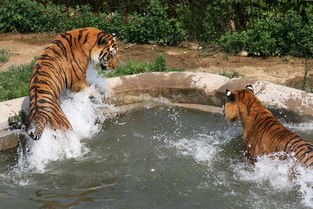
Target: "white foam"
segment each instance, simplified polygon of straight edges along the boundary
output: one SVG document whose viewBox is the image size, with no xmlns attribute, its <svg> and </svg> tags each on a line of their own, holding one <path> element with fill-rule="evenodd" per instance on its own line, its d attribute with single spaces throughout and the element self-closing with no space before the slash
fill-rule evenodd
<svg viewBox="0 0 313 209">
<path fill-rule="evenodd" d="M 260 157 L 255 165 L 251 169 L 247 169 L 246 165 L 240 164 L 235 166 L 234 169 L 237 173 L 240 180 L 246 181 L 255 182 L 260 185 L 264 183 L 269 183 L 274 189 L 281 190 L 287 190 L 291 188 L 291 185 L 289 179 L 288 174 L 291 164 L 288 160 L 282 161 L 278 160 L 274 160 L 268 157 Z M 247 164 L 249 162 L 244 163 Z"/>
<path fill-rule="evenodd" d="M 291 191 L 295 189 L 301 194 L 301 203 L 308 207 L 313 208 L 313 174 L 312 170 L 295 163 L 295 159 L 282 160 L 276 159 L 272 159 L 267 156 L 261 156 L 258 160 L 254 166 L 247 166 L 246 162 L 238 165 L 238 164 L 234 166 L 234 170 L 237 176 L 235 177 L 243 181 L 256 183 L 259 187 L 263 187 L 268 184 L 274 190 L 268 190 L 274 193 L 277 191 Z"/>
<path fill-rule="evenodd" d="M 286 124 L 287 127 L 295 131 L 304 131 L 308 132 L 313 131 L 313 122 L 305 122 L 303 123 L 290 123 Z"/>
<path fill-rule="evenodd" d="M 298 176 L 295 180 L 295 184 L 299 190 L 301 194 L 302 197 L 301 202 L 305 205 L 311 208 L 313 208 L 313 174 L 312 169 L 310 169 L 300 166 L 298 166 L 296 171 L 299 175 Z"/>
<path fill-rule="evenodd" d="M 73 127 L 73 131 L 54 131 L 47 128 L 44 131 L 39 141 L 28 140 L 26 147 L 28 151 L 24 154 L 22 149 L 19 150 L 19 160 L 16 169 L 22 171 L 26 170 L 29 171 L 42 173 L 45 172 L 47 166 L 50 162 L 70 158 L 76 158 L 82 156 L 89 151 L 85 144 L 86 140 L 90 140 L 91 137 L 98 133 L 101 129 L 101 123 L 105 120 L 106 116 L 99 110 L 104 107 L 108 108 L 109 106 L 103 103 L 103 96 L 100 95 L 94 85 L 91 85 L 90 87 L 78 93 L 68 92 L 61 97 L 61 107 Z M 89 77 L 88 82 L 97 84 L 101 88 L 105 88 L 106 84 L 105 80 L 99 77 L 96 70 L 93 68 L 89 68 L 88 73 Z M 93 99 L 88 98 L 92 95 Z"/>
<path fill-rule="evenodd" d="M 169 141 L 168 144 L 173 147 L 175 147 L 177 151 L 180 155 L 193 157 L 196 162 L 201 163 L 205 163 L 209 166 L 207 167 L 209 168 L 214 159 L 216 155 L 221 149 L 221 145 L 224 144 L 233 138 L 233 132 L 229 132 L 228 134 L 225 134 L 225 131 L 217 131 L 207 134 L 197 134 L 191 138 L 187 139 L 188 138 L 183 138 L 176 141 Z"/>
<path fill-rule="evenodd" d="M 194 139 L 188 139 L 184 138 L 172 143 L 172 146 L 176 148 L 179 153 L 180 154 L 186 156 L 191 156 L 198 162 L 204 162 L 210 164 L 211 164 L 213 158 L 217 151 L 217 150 L 214 145 L 209 142 L 213 140 L 211 136 L 205 136 L 206 139 L 207 137 L 208 142 L 202 141 L 204 140 Z"/>
</svg>

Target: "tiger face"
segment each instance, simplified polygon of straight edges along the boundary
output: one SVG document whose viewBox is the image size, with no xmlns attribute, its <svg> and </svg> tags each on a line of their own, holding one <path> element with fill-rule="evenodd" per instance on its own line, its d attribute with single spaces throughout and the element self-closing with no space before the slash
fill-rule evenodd
<svg viewBox="0 0 313 209">
<path fill-rule="evenodd" d="M 101 69 L 104 70 L 113 69 L 117 66 L 118 60 L 116 54 L 118 50 L 118 48 L 116 42 L 117 42 L 115 34 L 106 34 L 101 37 L 100 36 L 98 40 L 92 51 L 91 59 L 92 59 L 95 65 L 96 66 L 100 65 Z"/>
<path fill-rule="evenodd" d="M 241 120 L 241 115 L 243 115 L 243 113 L 248 111 L 246 101 L 252 101 L 254 97 L 253 91 L 254 91 L 252 86 L 247 84 L 246 89 L 240 90 L 234 91 L 236 92 L 231 92 L 230 90 L 226 89 L 226 103 L 224 107 L 224 114 L 226 118 L 228 121 L 232 121 Z"/>
</svg>

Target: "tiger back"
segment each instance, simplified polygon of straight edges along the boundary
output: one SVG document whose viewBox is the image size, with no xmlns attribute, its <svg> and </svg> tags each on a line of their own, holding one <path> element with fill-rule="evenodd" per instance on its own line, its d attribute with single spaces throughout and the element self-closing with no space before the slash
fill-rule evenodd
<svg viewBox="0 0 313 209">
<path fill-rule="evenodd" d="M 248 158 L 251 162 L 255 162 L 258 156 L 269 154 L 273 154 L 281 152 L 286 153 L 294 157 L 303 165 L 309 167 L 313 166 L 313 144 L 290 130 L 286 127 L 276 118 L 272 114 L 260 101 L 254 94 L 252 86 L 248 85 L 245 89 L 237 90 L 233 92 L 227 89 L 226 92 L 226 102 L 224 112 L 227 120 L 231 121 L 240 120 L 243 126 L 243 136 Z"/>
<path fill-rule="evenodd" d="M 60 103 L 60 95 L 64 89 L 69 89 L 77 92 L 87 87 L 86 78 L 86 74 L 89 63 L 93 61 L 94 65 L 99 65 L 104 70 L 115 67 L 117 60 L 116 54 L 118 50 L 115 36 L 95 28 L 83 28 L 70 31 L 63 33 L 58 36 L 46 47 L 38 58 L 33 69 L 29 87 L 29 98 L 30 102 L 29 109 L 29 118 L 28 116 L 29 125 L 27 132 L 30 137 L 36 140 L 40 138 L 43 131 L 47 125 L 56 129 L 73 129 L 61 108 Z"/>
</svg>

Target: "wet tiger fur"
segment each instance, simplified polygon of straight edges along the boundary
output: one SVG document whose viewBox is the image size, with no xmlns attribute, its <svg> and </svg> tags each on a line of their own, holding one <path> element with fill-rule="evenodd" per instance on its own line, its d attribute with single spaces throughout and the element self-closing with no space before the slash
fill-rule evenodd
<svg viewBox="0 0 313 209">
<path fill-rule="evenodd" d="M 248 85 L 245 89 L 237 90 L 232 92 L 226 88 L 226 102 L 224 112 L 227 120 L 232 121 L 237 120 L 241 120 L 243 127 L 243 136 L 248 158 L 252 163 L 256 162 L 258 156 L 267 154 L 284 153 L 288 156 L 292 156 L 303 165 L 309 167 L 313 166 L 313 145 L 311 142 L 307 141 L 287 128 L 276 118 L 272 114 L 260 101 L 254 94 L 252 86 Z"/>
<path fill-rule="evenodd" d="M 58 36 L 46 47 L 38 58 L 33 69 L 29 89 L 29 98 L 30 102 L 29 113 L 29 125 L 27 132 L 30 137 L 36 140 L 40 138 L 43 131 L 47 125 L 57 129 L 71 129 L 73 128 L 60 107 L 60 95 L 64 89 L 69 89 L 77 92 L 89 86 L 86 82 L 86 73 L 89 63 L 92 62 L 96 65 L 100 65 L 102 69 L 114 68 L 117 63 L 116 54 L 118 50 L 115 36 L 95 28 L 83 28 L 70 31 L 63 33 Z"/>
</svg>

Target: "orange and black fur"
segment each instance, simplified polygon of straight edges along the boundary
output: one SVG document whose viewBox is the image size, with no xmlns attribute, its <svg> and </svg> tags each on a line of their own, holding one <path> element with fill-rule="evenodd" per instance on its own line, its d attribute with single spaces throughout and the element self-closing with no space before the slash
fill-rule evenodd
<svg viewBox="0 0 313 209">
<path fill-rule="evenodd" d="M 313 145 L 311 142 L 307 141 L 287 128 L 276 118 L 272 114 L 259 100 L 254 94 L 252 86 L 248 85 L 245 89 L 237 90 L 233 92 L 227 89 L 226 94 L 225 115 L 228 121 L 241 120 L 242 122 L 244 143 L 246 147 L 248 159 L 253 163 L 255 162 L 258 156 L 269 154 L 274 154 L 279 152 L 283 152 L 290 156 L 294 156 L 302 165 L 309 167 L 313 166 Z"/>
<path fill-rule="evenodd" d="M 102 69 L 114 68 L 117 62 L 116 54 L 118 49 L 116 43 L 116 37 L 110 34 L 95 28 L 82 28 L 63 33 L 58 36 L 46 47 L 38 58 L 33 70 L 29 88 L 29 97 L 30 101 L 29 116 L 29 126 L 27 130 L 30 137 L 36 140 L 40 138 L 43 131 L 47 125 L 56 129 L 71 129 L 73 128 L 60 107 L 60 95 L 64 89 L 69 89 L 76 92 L 88 87 L 86 80 L 86 73 L 89 63 L 92 62 L 96 65 L 100 65 Z"/>
</svg>

